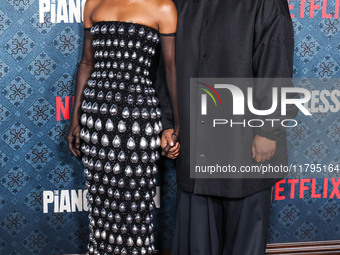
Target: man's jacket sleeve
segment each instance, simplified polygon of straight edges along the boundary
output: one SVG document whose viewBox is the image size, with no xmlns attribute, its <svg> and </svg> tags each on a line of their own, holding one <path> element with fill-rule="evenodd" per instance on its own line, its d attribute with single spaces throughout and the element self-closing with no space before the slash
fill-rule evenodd
<svg viewBox="0 0 340 255">
<path fill-rule="evenodd" d="M 256 17 L 254 39 L 253 64 L 253 72 L 254 82 L 253 86 L 254 108 L 264 110 L 272 108 L 272 87 L 278 87 L 278 104 L 275 112 L 267 116 L 257 116 L 255 117 L 263 120 L 268 119 L 277 119 L 281 120 L 276 122 L 273 128 L 272 122 L 264 121 L 265 125 L 261 127 L 255 128 L 255 133 L 273 140 L 276 140 L 285 133 L 285 129 L 280 122 L 284 119 L 293 119 L 297 114 L 298 110 L 295 105 L 287 105 L 287 113 L 283 117 L 281 114 L 281 102 L 280 97 L 281 87 L 294 87 L 291 80 L 293 73 L 294 37 L 294 30 L 288 7 L 287 0 L 260 0 Z M 286 98 L 299 98 L 297 93 L 289 93 Z M 266 78 L 287 78 L 274 81 Z"/>
</svg>

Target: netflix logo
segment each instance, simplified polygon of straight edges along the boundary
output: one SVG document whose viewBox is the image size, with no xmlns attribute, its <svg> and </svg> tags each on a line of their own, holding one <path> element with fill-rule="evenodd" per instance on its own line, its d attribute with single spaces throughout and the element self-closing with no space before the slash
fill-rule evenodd
<svg viewBox="0 0 340 255">
<path fill-rule="evenodd" d="M 340 186 L 340 178 L 326 178 L 322 179 L 310 178 L 302 178 L 300 179 L 283 179 L 279 181 L 273 186 L 272 191 L 272 200 L 296 199 L 297 198 L 319 198 L 336 199 L 340 199 L 339 184 Z"/>
<path fill-rule="evenodd" d="M 291 11 L 297 9 L 299 10 L 299 14 L 297 18 L 304 18 L 308 17 L 310 18 L 314 18 L 317 12 L 320 11 L 322 12 L 322 18 L 327 19 L 339 19 L 339 4 L 340 0 L 287 0 L 289 8 Z M 295 14 L 291 14 L 291 19 L 295 18 Z"/>
<path fill-rule="evenodd" d="M 56 121 L 65 120 L 71 119 L 70 118 L 70 117 L 74 103 L 74 96 L 70 97 L 71 96 L 67 96 L 63 98 L 60 97 L 56 97 Z M 70 105 L 71 103 L 71 107 Z"/>
</svg>

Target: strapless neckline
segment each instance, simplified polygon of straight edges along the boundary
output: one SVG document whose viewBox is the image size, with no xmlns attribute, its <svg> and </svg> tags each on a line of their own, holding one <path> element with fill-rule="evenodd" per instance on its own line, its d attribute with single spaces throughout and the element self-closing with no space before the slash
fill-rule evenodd
<svg viewBox="0 0 340 255">
<path fill-rule="evenodd" d="M 154 31 L 154 32 L 158 33 L 160 32 L 156 29 L 150 26 L 144 24 L 131 22 L 127 21 L 108 20 L 102 20 L 98 21 L 94 21 L 92 27 L 96 25 L 97 24 L 111 23 L 124 24 L 137 26 L 142 27 L 144 27 Z"/>
</svg>

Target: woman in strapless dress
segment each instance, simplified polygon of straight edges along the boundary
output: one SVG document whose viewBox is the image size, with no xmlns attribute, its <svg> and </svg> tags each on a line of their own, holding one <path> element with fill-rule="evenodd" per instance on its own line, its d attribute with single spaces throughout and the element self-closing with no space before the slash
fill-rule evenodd
<svg viewBox="0 0 340 255">
<path fill-rule="evenodd" d="M 161 112 L 158 107 L 159 101 L 150 75 L 152 63 L 157 60 L 156 50 L 159 42 L 165 65 L 166 81 L 172 104 L 175 122 L 175 128 L 172 135 L 174 140 L 178 140 L 179 130 L 177 102 L 175 62 L 175 36 L 177 24 L 177 11 L 171 0 L 136 0 L 132 1 L 112 0 L 86 0 L 84 12 L 84 32 L 83 53 L 77 74 L 74 109 L 67 139 L 70 149 L 75 156 L 80 156 L 85 170 L 89 209 L 89 226 L 90 230 L 87 254 L 104 255 L 115 254 L 130 255 L 154 253 L 152 211 L 155 206 L 153 199 L 155 195 L 155 176 L 157 169 L 155 162 L 160 158 L 160 134 L 162 130 Z M 165 153 L 170 148 L 166 146 Z M 178 157 L 178 153 L 171 157 Z"/>
</svg>

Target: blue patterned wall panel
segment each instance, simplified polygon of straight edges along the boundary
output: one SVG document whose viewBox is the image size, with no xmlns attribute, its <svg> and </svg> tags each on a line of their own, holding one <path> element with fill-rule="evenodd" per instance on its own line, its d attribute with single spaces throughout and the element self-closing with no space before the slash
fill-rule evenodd
<svg viewBox="0 0 340 255">
<path fill-rule="evenodd" d="M 327 9 L 322 4 L 326 1 L 314 1 L 320 6 L 318 10 L 314 10 L 314 18 L 310 17 L 311 1 L 305 1 L 304 18 L 300 16 L 301 1 L 288 1 L 293 7 L 290 13 L 294 15 L 293 21 L 295 34 L 294 77 L 309 79 L 296 85 L 311 90 L 339 90 L 339 83 L 329 78 L 340 78 L 340 24 L 339 19 L 334 19 L 336 1 L 327 1 Z M 290 184 L 279 185 L 285 189 L 281 194 L 287 198 L 280 200 L 273 200 L 268 242 L 288 242 L 322 240 L 333 240 L 340 239 L 340 208 L 339 197 L 329 198 L 311 198 L 311 183 L 306 184 L 309 188 L 302 198 L 297 197 L 298 191 L 294 199 L 290 199 Z M 300 126 L 288 131 L 289 159 L 290 163 L 296 165 L 307 163 L 334 164 L 340 164 L 339 135 L 340 120 L 339 113 L 322 113 L 318 112 L 309 117 L 299 114 L 297 118 Z M 322 193 L 324 188 L 324 179 L 316 179 L 316 193 Z M 323 18 L 322 11 L 325 11 L 333 16 L 333 18 Z M 329 179 L 328 191 L 332 191 L 332 184 Z M 340 175 L 332 175 L 336 178 Z M 314 82 L 318 80 L 323 82 Z"/>
<path fill-rule="evenodd" d="M 51 23 L 55 17 L 49 12 L 44 13 L 44 23 L 39 23 L 39 4 L 52 2 L 44 0 L 1 0 L 0 11 L 0 176 L 0 254 L 65 254 L 85 252 L 88 235 L 87 211 L 63 212 L 54 212 L 55 201 L 46 206 L 47 199 L 60 200 L 63 194 L 69 193 L 65 198 L 71 197 L 71 203 L 82 200 L 71 196 L 72 190 L 81 197 L 85 189 L 83 171 L 80 161 L 69 152 L 65 139 L 70 121 L 61 116 L 61 120 L 57 121 L 58 110 L 56 104 L 57 97 L 65 104 L 68 96 L 70 101 L 73 94 L 76 71 L 81 56 L 83 32 L 81 23 Z M 283 195 L 287 198 L 283 200 L 273 200 L 271 215 L 269 242 L 282 242 L 315 240 L 340 239 L 340 225 L 339 221 L 340 207 L 337 199 L 311 198 L 307 191 L 304 198 L 289 199 L 289 187 L 285 183 Z M 294 76 L 323 79 L 339 77 L 340 49 L 339 20 L 322 18 L 322 8 L 315 10 L 314 18 L 309 18 L 310 0 L 305 2 L 305 18 L 300 18 L 300 1 L 289 1 L 294 7 L 291 11 L 294 15 L 295 49 Z M 340 142 L 340 116 L 335 113 L 319 113 L 310 118 L 298 115 L 299 128 L 289 131 L 288 138 L 290 163 L 297 164 L 308 162 L 327 163 L 340 163 L 340 156 L 338 146 Z M 161 197 L 161 208 L 155 210 L 156 242 L 158 248 L 171 248 L 174 220 L 176 188 L 174 163 L 170 160 L 160 161 L 161 170 L 158 179 Z M 325 82 L 322 88 L 307 82 L 298 86 L 313 89 L 339 89 L 340 85 Z M 334 14 L 335 0 L 328 0 L 328 12 Z M 317 192 L 323 191 L 323 180 L 317 180 Z M 43 213 L 44 201 L 47 212 Z M 63 1 L 58 0 L 56 6 Z"/>
</svg>

